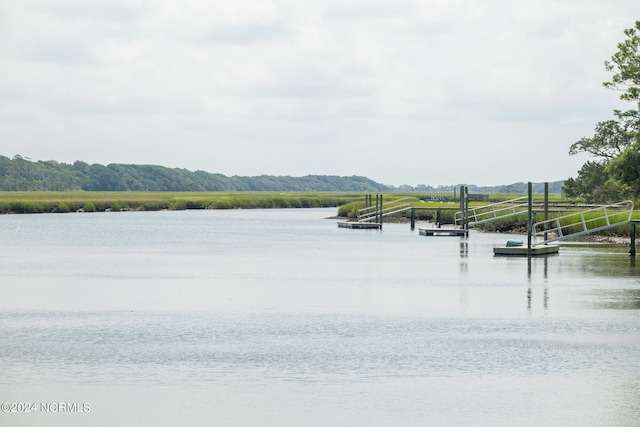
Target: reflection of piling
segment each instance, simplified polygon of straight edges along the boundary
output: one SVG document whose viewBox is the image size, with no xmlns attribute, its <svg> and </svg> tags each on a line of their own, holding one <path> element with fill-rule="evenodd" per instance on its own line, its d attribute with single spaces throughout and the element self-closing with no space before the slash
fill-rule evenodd
<svg viewBox="0 0 640 427">
<path fill-rule="evenodd" d="M 635 243 L 636 237 L 636 224 L 640 221 L 633 221 L 629 222 L 630 228 L 630 255 L 635 257 L 636 253 Z"/>
</svg>

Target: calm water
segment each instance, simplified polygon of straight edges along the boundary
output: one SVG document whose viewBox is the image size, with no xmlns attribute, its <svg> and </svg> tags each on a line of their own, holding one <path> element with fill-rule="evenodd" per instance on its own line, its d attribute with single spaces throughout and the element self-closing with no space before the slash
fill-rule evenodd
<svg viewBox="0 0 640 427">
<path fill-rule="evenodd" d="M 140 425 L 289 426 L 465 426 L 470 425 L 639 426 L 640 418 L 640 274 L 624 246 L 563 244 L 558 255 L 545 258 L 494 258 L 491 248 L 514 236 L 472 233 L 469 238 L 420 236 L 406 225 L 385 224 L 383 231 L 341 230 L 332 219 L 335 209 L 69 214 L 0 217 L 0 402 L 89 403 L 90 412 L 0 413 L 0 426 L 136 426 Z"/>
</svg>

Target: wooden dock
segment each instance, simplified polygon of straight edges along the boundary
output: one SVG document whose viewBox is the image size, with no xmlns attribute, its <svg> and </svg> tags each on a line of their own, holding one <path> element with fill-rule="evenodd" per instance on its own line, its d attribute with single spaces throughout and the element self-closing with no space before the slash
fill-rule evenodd
<svg viewBox="0 0 640 427">
<path fill-rule="evenodd" d="M 529 249 L 527 245 L 515 246 L 510 246 L 508 245 L 496 247 L 493 247 L 494 255 L 513 256 L 535 256 L 555 254 L 559 253 L 559 245 L 548 245 L 543 244 L 539 245 L 534 245 Z"/>
<path fill-rule="evenodd" d="M 459 228 L 419 228 L 419 235 L 428 236 L 468 236 L 468 230 L 463 229 Z"/>
<path fill-rule="evenodd" d="M 338 222 L 338 228 L 357 229 L 381 229 L 383 224 L 378 223 L 366 222 L 362 222 L 349 221 L 345 222 Z"/>
</svg>

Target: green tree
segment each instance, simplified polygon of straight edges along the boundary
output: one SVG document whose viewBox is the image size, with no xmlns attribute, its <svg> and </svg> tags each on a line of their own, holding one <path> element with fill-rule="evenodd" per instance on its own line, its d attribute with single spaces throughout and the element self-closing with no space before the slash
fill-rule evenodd
<svg viewBox="0 0 640 427">
<path fill-rule="evenodd" d="M 605 172 L 606 164 L 602 161 L 587 161 L 578 172 L 577 178 L 570 178 L 564 182 L 563 192 L 571 197 L 581 197 L 590 203 L 598 203 L 607 201 L 612 198 L 606 185 L 605 185 L 609 177 Z"/>
<path fill-rule="evenodd" d="M 603 85 L 607 88 L 624 91 L 619 98 L 626 100 L 640 102 L 640 21 L 635 21 L 635 27 L 625 30 L 624 33 L 628 38 L 623 42 L 618 44 L 618 51 L 612 57 L 611 61 L 605 61 L 605 67 L 608 71 L 615 72 L 610 82 L 604 82 Z"/>
<path fill-rule="evenodd" d="M 603 83 L 604 87 L 622 92 L 620 99 L 636 103 L 634 108 L 627 111 L 614 110 L 615 120 L 602 121 L 596 125 L 593 136 L 589 138 L 584 137 L 570 146 L 569 155 L 586 152 L 597 160 L 587 162 L 578 173 L 578 178 L 565 181 L 564 192 L 571 197 L 580 197 L 590 202 L 606 202 L 623 198 L 637 198 L 640 194 L 640 111 L 640 21 L 636 21 L 635 27 L 625 30 L 626 40 L 618 44 L 618 51 L 612 56 L 611 61 L 605 61 L 605 68 L 614 73 L 611 80 Z"/>
<path fill-rule="evenodd" d="M 623 153 L 625 149 L 631 145 L 634 141 L 634 132 L 630 129 L 632 125 L 622 120 L 608 120 L 597 124 L 595 128 L 594 136 L 590 138 L 583 137 L 577 142 L 571 145 L 569 154 L 573 155 L 581 152 L 585 152 L 595 157 L 610 160 Z"/>
<path fill-rule="evenodd" d="M 637 199 L 640 195 L 640 142 L 637 141 L 630 146 L 622 153 L 607 163 L 605 170 L 608 178 L 605 184 L 608 188 L 609 192 L 616 194 L 619 198 L 632 199 Z"/>
</svg>

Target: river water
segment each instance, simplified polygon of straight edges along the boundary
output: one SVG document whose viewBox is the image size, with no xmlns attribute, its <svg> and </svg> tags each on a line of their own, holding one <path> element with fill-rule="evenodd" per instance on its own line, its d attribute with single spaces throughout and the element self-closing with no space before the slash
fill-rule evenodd
<svg viewBox="0 0 640 427">
<path fill-rule="evenodd" d="M 640 424 L 640 274 L 626 247 L 597 244 L 563 244 L 558 255 L 534 259 L 495 257 L 491 248 L 515 237 L 472 231 L 468 238 L 420 236 L 406 224 L 385 224 L 383 230 L 342 230 L 332 219 L 336 209 L 257 210 L 96 213 L 0 216 L 0 404 L 0 426 L 172 426 L 176 425 L 205 426 L 513 426 L 636 426 Z"/>
</svg>

